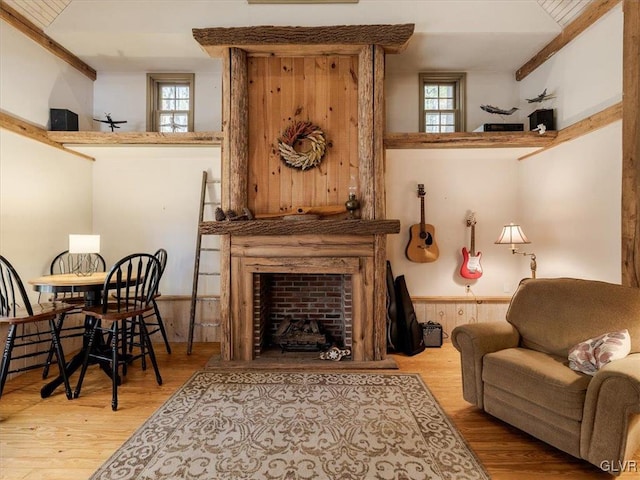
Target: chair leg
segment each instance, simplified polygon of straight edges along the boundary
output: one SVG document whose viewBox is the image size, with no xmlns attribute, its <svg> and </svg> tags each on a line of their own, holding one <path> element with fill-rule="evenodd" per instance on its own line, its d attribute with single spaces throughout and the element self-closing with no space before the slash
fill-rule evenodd
<svg viewBox="0 0 640 480">
<path fill-rule="evenodd" d="M 47 378 L 49 373 L 50 365 L 53 359 L 53 355 L 56 348 L 52 338 L 52 341 L 43 370 L 42 374 L 42 378 L 45 379 Z M 61 315 L 58 320 L 56 327 L 57 328 L 58 338 L 60 330 L 61 332 L 63 321 L 65 316 Z"/>
<path fill-rule="evenodd" d="M 155 297 L 152 301 L 153 306 L 155 315 L 157 319 L 159 328 L 163 338 L 167 352 L 167 353 L 171 354 L 171 348 L 167 336 L 161 315 L 160 314 L 158 306 Z"/>
<path fill-rule="evenodd" d="M 118 322 L 114 321 L 112 324 L 112 337 L 111 350 L 112 356 L 111 360 L 112 392 L 112 410 L 116 412 L 118 403 L 117 393 L 118 361 L 118 350 L 119 346 L 118 337 L 119 333 Z M 122 344 L 124 352 L 126 352 L 126 339 L 125 330 L 123 327 L 123 333 Z M 125 375 L 124 370 L 126 363 L 126 359 L 123 363 L 123 376 Z"/>
<path fill-rule="evenodd" d="M 148 353 L 146 344 L 143 333 L 143 329 L 142 324 L 144 321 L 143 315 L 140 315 L 135 321 L 139 328 L 139 342 L 140 346 L 141 366 L 143 371 L 146 371 L 147 366 L 146 357 Z M 148 330 L 147 333 L 148 335 Z"/>
<path fill-rule="evenodd" d="M 97 332 L 98 325 L 97 320 L 94 320 L 94 323 L 90 332 L 86 347 L 86 349 L 81 371 L 75 390 L 74 394 L 74 398 L 78 398 L 80 394 L 81 388 L 86 371 L 88 367 L 90 355 L 94 344 Z"/>
<path fill-rule="evenodd" d="M 133 350 L 128 350 L 128 340 L 135 330 L 135 327 L 132 323 L 131 328 L 131 334 L 128 333 L 127 323 L 126 319 L 122 320 L 122 325 L 120 329 L 121 343 L 120 341 L 121 349 L 121 358 L 123 366 L 122 369 L 123 373 L 123 377 L 126 376 L 128 367 L 129 359 L 130 355 L 132 358 L 131 351 Z"/>
<path fill-rule="evenodd" d="M 140 327 L 142 331 L 143 337 L 143 341 L 146 342 L 149 356 L 150 357 L 155 374 L 158 385 L 162 385 L 162 380 L 157 363 L 152 343 L 145 324 L 144 319 L 145 318 L 141 318 Z"/>
<path fill-rule="evenodd" d="M 9 328 L 5 345 L 2 358 L 2 362 L 0 366 L 0 398 L 2 394 L 8 373 L 11 360 L 11 354 L 12 352 L 16 334 L 16 325 L 12 324 Z"/>
<path fill-rule="evenodd" d="M 129 353 L 132 353 L 135 345 L 135 340 L 137 329 L 138 331 L 135 319 L 132 319 L 131 322 L 130 328 L 130 332 L 128 335 L 128 349 Z"/>
<path fill-rule="evenodd" d="M 52 337 L 52 341 L 56 354 L 57 361 L 61 376 L 63 380 L 66 396 L 70 401 L 73 397 L 66 369 L 66 363 L 61 343 L 60 342 L 58 325 L 61 325 L 63 320 L 64 314 L 62 314 L 57 324 L 53 317 L 49 320 Z"/>
</svg>

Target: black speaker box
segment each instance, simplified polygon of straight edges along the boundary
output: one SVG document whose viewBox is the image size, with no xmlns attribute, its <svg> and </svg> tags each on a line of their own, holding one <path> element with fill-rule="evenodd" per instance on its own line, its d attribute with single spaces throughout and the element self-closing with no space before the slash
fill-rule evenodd
<svg viewBox="0 0 640 480">
<path fill-rule="evenodd" d="M 78 115 L 66 109 L 52 109 L 50 111 L 50 131 L 78 131 Z"/>
<path fill-rule="evenodd" d="M 483 128 L 484 132 L 492 132 L 513 131 L 524 131 L 524 124 L 520 123 L 484 123 Z"/>
<path fill-rule="evenodd" d="M 539 124 L 544 124 L 547 130 L 555 130 L 554 119 L 554 114 L 553 109 L 540 109 L 535 111 L 529 115 L 529 127 L 531 131 L 537 128 Z"/>
</svg>

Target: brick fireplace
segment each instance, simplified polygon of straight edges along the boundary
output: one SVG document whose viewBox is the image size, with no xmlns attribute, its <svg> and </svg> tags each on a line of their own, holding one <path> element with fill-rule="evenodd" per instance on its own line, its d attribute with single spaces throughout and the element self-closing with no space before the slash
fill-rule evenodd
<svg viewBox="0 0 640 480">
<path fill-rule="evenodd" d="M 306 315 L 317 315 L 317 320 L 325 314 L 341 317 L 330 319 L 345 323 L 340 339 L 353 351 L 349 361 L 366 362 L 384 359 L 386 340 L 385 330 L 386 316 L 381 317 L 375 315 L 374 274 L 375 236 L 334 235 L 286 235 L 288 236 L 231 237 L 231 315 L 230 348 L 235 358 L 246 361 L 260 358 L 269 326 L 265 316 L 270 315 L 270 322 L 278 315 L 286 315 L 284 308 L 299 309 Z M 268 282 L 272 288 L 274 278 L 277 290 L 285 295 L 278 300 L 278 310 L 269 312 L 269 303 L 274 301 L 268 290 Z M 302 291 L 310 288 L 323 290 L 308 296 L 302 302 Z M 298 278 L 300 292 L 295 285 L 288 288 L 287 283 L 295 283 Z M 331 296 L 332 301 L 326 302 L 326 296 Z M 320 313 L 320 310 L 332 311 Z"/>
<path fill-rule="evenodd" d="M 351 349 L 352 345 L 352 284 L 350 275 L 338 274 L 312 274 L 264 273 L 253 275 L 254 289 L 253 305 L 254 317 L 254 358 L 260 358 L 263 352 L 271 350 L 315 352 L 321 351 L 328 346 Z M 311 339 L 300 340 L 296 344 L 294 327 L 299 323 L 312 330 Z M 293 338 L 284 340 L 283 333 L 294 329 Z"/>
<path fill-rule="evenodd" d="M 240 212 L 246 207 L 258 218 L 244 221 L 202 222 L 200 233 L 221 235 L 220 276 L 221 361 L 257 362 L 263 359 L 266 346 L 283 317 L 297 315 L 319 320 L 340 346 L 351 348 L 351 356 L 340 361 L 358 367 L 387 368 L 386 355 L 386 235 L 400 232 L 400 221 L 385 219 L 384 164 L 384 54 L 402 52 L 413 33 L 413 24 L 316 27 L 246 27 L 194 29 L 194 37 L 211 56 L 223 58 L 223 78 L 222 209 Z M 283 131 L 298 121 L 317 123 L 326 138 L 326 150 L 319 164 L 305 171 L 285 164 L 277 145 Z M 282 218 L 302 209 L 332 211 L 332 216 L 289 220 Z M 360 206 L 355 216 L 347 214 L 343 206 L 355 189 Z M 306 282 L 325 289 L 318 295 L 294 290 Z"/>
</svg>

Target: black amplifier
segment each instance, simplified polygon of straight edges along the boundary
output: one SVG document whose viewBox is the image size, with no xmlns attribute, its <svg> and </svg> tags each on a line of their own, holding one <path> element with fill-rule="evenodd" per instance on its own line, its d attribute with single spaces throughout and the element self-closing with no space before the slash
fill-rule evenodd
<svg viewBox="0 0 640 480">
<path fill-rule="evenodd" d="M 484 123 L 483 128 L 484 132 L 493 132 L 514 131 L 524 131 L 524 123 Z"/>
<path fill-rule="evenodd" d="M 424 347 L 441 347 L 443 342 L 443 336 L 442 325 L 439 323 L 429 321 L 426 323 L 421 324 L 423 331 Z"/>
</svg>

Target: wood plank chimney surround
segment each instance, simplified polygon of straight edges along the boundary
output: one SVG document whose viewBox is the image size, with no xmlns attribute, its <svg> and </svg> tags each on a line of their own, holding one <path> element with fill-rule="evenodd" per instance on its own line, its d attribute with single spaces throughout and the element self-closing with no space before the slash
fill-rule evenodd
<svg viewBox="0 0 640 480">
<path fill-rule="evenodd" d="M 386 356 L 386 235 L 400 232 L 400 221 L 385 219 L 384 162 L 384 57 L 386 53 L 399 53 L 405 48 L 414 30 L 414 24 L 310 27 L 279 27 L 273 26 L 193 29 L 194 37 L 211 56 L 223 58 L 222 169 L 221 208 L 241 212 L 246 206 L 256 215 L 291 213 L 298 206 L 324 207 L 344 204 L 355 187 L 360 205 L 358 218 L 350 218 L 345 214 L 306 220 L 261 219 L 241 221 L 202 222 L 200 233 L 221 235 L 220 271 L 221 361 L 256 364 L 254 312 L 254 274 L 326 274 L 350 276 L 351 312 L 350 338 L 352 354 L 347 361 L 352 366 L 388 367 L 390 360 Z M 306 170 L 290 168 L 279 158 L 278 139 L 293 121 L 309 121 L 324 131 L 327 149 L 319 166 Z"/>
</svg>

